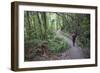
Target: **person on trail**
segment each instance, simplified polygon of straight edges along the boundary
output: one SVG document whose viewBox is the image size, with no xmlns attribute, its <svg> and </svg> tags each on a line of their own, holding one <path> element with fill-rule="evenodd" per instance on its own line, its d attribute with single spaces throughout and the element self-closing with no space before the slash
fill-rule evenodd
<svg viewBox="0 0 100 73">
<path fill-rule="evenodd" d="M 77 38 L 77 33 L 75 32 L 72 33 L 72 38 L 73 46 L 75 46 L 76 36 Z"/>
</svg>

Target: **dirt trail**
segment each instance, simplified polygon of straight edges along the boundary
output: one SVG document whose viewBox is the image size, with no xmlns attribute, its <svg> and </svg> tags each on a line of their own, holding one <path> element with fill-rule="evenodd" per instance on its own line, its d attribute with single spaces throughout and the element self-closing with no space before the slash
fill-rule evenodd
<svg viewBox="0 0 100 73">
<path fill-rule="evenodd" d="M 82 49 L 75 43 L 75 45 L 74 47 L 71 39 L 72 38 L 69 38 L 63 35 L 63 31 L 62 33 L 59 29 L 56 33 L 56 37 L 62 38 L 65 42 L 67 42 L 70 47 L 69 49 L 62 53 L 61 59 L 83 59 L 84 57 Z"/>
</svg>

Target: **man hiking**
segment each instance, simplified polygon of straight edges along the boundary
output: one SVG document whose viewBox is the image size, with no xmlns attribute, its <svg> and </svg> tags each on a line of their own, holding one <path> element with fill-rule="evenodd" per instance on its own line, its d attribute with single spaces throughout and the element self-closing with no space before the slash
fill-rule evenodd
<svg viewBox="0 0 100 73">
<path fill-rule="evenodd" d="M 72 33 L 72 38 L 73 46 L 75 46 L 76 36 L 77 38 L 77 33 L 75 32 Z"/>
</svg>

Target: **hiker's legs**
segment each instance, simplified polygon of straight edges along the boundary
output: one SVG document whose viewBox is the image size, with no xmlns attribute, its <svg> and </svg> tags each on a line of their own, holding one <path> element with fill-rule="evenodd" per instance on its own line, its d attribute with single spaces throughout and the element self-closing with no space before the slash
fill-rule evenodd
<svg viewBox="0 0 100 73">
<path fill-rule="evenodd" d="M 75 46 L 75 42 L 73 42 L 73 46 Z"/>
<path fill-rule="evenodd" d="M 75 38 L 73 38 L 73 46 L 75 46 Z"/>
</svg>

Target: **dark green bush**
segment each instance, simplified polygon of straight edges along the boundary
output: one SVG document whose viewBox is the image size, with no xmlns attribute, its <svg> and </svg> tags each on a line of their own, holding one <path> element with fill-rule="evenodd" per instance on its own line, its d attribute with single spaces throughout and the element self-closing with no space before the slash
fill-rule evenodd
<svg viewBox="0 0 100 73">
<path fill-rule="evenodd" d="M 68 44 L 61 39 L 57 38 L 53 39 L 48 40 L 48 45 L 50 50 L 55 53 L 59 53 L 63 52 L 67 49 L 69 48 Z"/>
</svg>

